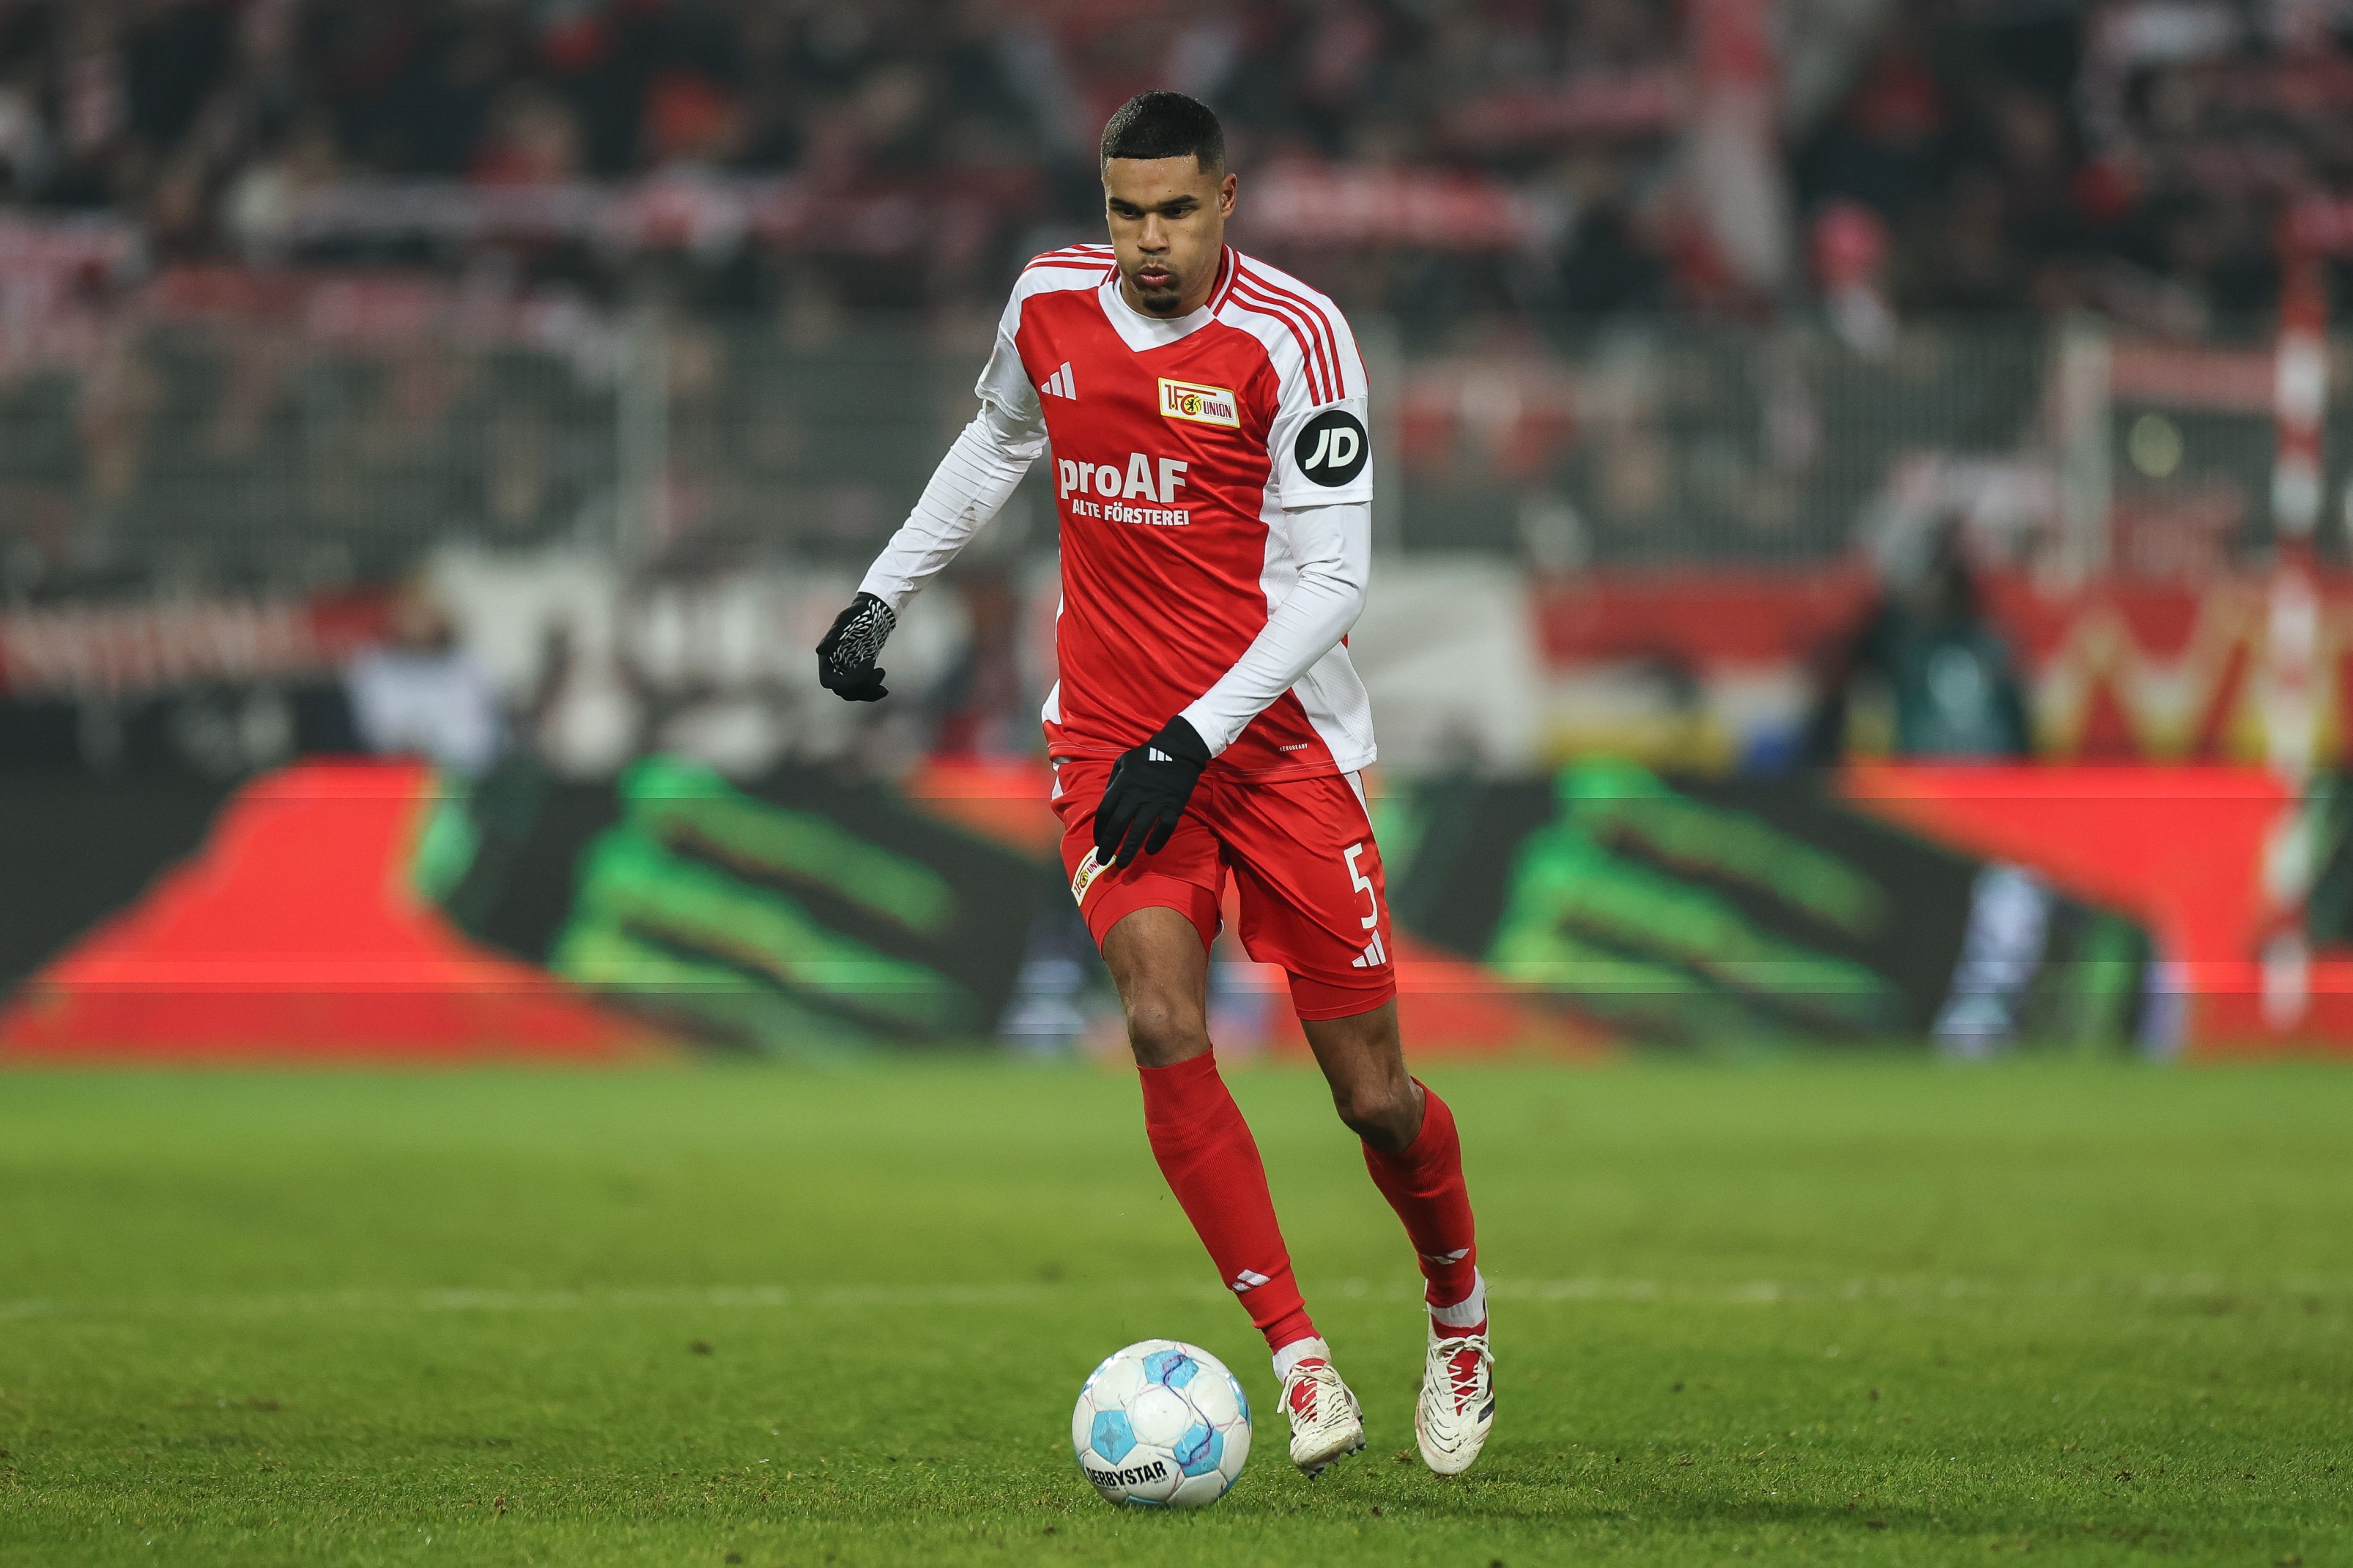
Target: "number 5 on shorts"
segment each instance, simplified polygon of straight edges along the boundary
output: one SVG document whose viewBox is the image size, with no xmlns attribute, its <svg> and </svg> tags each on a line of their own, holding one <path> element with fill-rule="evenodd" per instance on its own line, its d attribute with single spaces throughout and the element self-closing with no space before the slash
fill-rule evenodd
<svg viewBox="0 0 2353 1568">
<path fill-rule="evenodd" d="M 1369 911 L 1359 920 L 1363 929 L 1371 933 L 1371 939 L 1363 952 L 1353 963 L 1352 967 L 1377 968 L 1388 963 L 1388 955 L 1378 931 L 1379 913 L 1377 895 L 1373 883 L 1357 867 L 1356 858 L 1366 847 L 1361 841 L 1345 850 L 1344 858 L 1356 891 L 1366 895 Z"/>
</svg>

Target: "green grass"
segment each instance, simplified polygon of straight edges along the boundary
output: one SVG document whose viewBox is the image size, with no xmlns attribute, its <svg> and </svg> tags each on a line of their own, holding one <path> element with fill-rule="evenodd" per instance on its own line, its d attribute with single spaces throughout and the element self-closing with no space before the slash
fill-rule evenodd
<svg viewBox="0 0 2353 1568">
<path fill-rule="evenodd" d="M 1477 1472 L 1441 1483 L 1409 1459 L 1420 1333 L 1409 1253 L 1312 1077 L 1284 1069 L 1232 1075 L 1264 1147 L 1309 1301 L 1367 1406 L 1373 1447 L 1313 1484 L 1289 1469 L 1271 1420 L 1236 1492 L 1205 1514 L 1124 1514 L 1092 1497 L 1066 1448 L 1067 1410 L 1083 1374 L 1112 1347 L 1154 1334 L 1197 1340 L 1228 1358 L 1268 1412 L 1267 1363 L 1156 1179 L 1127 1076 L 969 1064 L 841 1072 L 647 1070 L 607 1075 L 0 1075 L 0 1564 L 1102 1563 L 1108 1563 L 1873 1562 L 2353 1562 L 2353 1074 L 2316 1067 L 2170 1071 L 2023 1065 L 1972 1072 L 1885 1061 L 1733 1068 L 1448 1068 L 1432 1073 L 1461 1115 L 1496 1301 L 1502 1422 Z"/>
</svg>

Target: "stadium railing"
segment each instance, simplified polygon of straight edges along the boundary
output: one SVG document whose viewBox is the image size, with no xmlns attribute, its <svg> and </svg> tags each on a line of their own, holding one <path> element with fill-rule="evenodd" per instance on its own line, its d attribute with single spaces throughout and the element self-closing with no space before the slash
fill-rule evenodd
<svg viewBox="0 0 2353 1568">
<path fill-rule="evenodd" d="M 970 408 L 988 323 L 925 326 L 877 319 L 726 321 L 599 312 L 573 300 L 490 300 L 417 282 L 215 280 L 145 289 L 136 308 L 62 320 L 0 343 L 0 584 L 12 600 L 199 586 L 290 588 L 386 578 L 438 543 L 609 548 L 634 563 L 786 557 L 847 565 L 869 554 L 899 520 Z M 2164 344 L 2028 322 L 1918 324 L 1872 355 L 1810 325 L 1753 331 L 1675 321 L 1594 324 L 1499 322 L 1426 339 L 1370 318 L 1358 323 L 1376 384 L 1377 458 L 1388 477 L 1377 524 L 1384 550 L 1512 556 L 1537 570 L 1826 563 L 1928 516 L 1962 516 L 1998 548 L 2029 555 L 2051 542 L 2131 571 L 2192 572 L 2267 539 L 2275 454 L 2271 345 Z M 2340 536 L 2353 400 L 2336 398 L 2324 429 L 2324 544 Z M 996 550 L 1050 550 L 1051 505 L 1033 483 L 999 527 Z"/>
</svg>

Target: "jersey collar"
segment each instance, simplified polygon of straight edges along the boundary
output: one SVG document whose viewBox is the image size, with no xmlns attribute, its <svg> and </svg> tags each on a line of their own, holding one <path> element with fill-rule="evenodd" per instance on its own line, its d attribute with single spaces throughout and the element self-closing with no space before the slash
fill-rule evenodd
<svg viewBox="0 0 2353 1568">
<path fill-rule="evenodd" d="M 1116 270 L 1098 289 L 1100 302 L 1108 321 L 1132 351 L 1143 352 L 1174 343 L 1211 323 L 1231 279 L 1237 260 L 1232 247 L 1226 247 L 1222 257 L 1219 277 L 1206 305 L 1180 318 L 1166 319 L 1149 316 L 1129 306 L 1122 292 Z"/>
</svg>

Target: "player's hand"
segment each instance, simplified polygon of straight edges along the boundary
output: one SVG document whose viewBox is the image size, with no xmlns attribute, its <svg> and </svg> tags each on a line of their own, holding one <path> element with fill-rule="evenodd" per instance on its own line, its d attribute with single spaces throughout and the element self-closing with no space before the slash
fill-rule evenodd
<svg viewBox="0 0 2353 1568">
<path fill-rule="evenodd" d="M 820 684 L 847 701 L 877 701 L 888 694 L 882 682 L 885 673 L 874 664 L 895 623 L 895 615 L 882 599 L 860 591 L 837 618 L 816 649 Z"/>
<path fill-rule="evenodd" d="M 1098 860 L 1125 868 L 1140 854 L 1155 854 L 1167 843 L 1211 755 L 1195 728 L 1181 716 L 1173 719 L 1147 742 L 1123 753 L 1115 763 L 1093 823 Z"/>
</svg>

